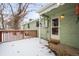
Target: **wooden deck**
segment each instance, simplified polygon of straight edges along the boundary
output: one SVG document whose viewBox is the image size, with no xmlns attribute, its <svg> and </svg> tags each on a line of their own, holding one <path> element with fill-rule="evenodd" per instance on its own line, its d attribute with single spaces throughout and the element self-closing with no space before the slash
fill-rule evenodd
<svg viewBox="0 0 79 59">
<path fill-rule="evenodd" d="M 54 52 L 56 52 L 54 53 L 58 56 L 79 56 L 79 49 L 74 48 L 70 46 L 65 45 L 60 43 L 57 44 L 56 42 L 56 44 L 51 42 L 49 42 L 49 46 L 48 47 Z"/>
</svg>

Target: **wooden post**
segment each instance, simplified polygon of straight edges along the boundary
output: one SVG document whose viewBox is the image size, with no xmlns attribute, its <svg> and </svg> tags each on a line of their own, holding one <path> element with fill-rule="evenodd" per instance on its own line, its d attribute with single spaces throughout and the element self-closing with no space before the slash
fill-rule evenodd
<svg viewBox="0 0 79 59">
<path fill-rule="evenodd" d="M 0 32 L 0 42 L 2 42 L 2 32 Z"/>
</svg>

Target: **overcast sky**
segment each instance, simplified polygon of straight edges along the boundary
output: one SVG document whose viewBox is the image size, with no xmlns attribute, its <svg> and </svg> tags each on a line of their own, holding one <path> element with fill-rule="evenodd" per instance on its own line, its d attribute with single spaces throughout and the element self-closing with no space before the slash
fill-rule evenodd
<svg viewBox="0 0 79 59">
<path fill-rule="evenodd" d="M 40 4 L 42 3 L 37 3 L 35 4 L 30 4 L 28 10 L 30 10 L 30 11 L 26 16 L 24 20 L 24 22 L 29 22 L 29 19 L 34 19 L 35 20 L 39 18 L 40 17 L 38 13 L 36 13 L 40 8 L 45 6 L 47 4 L 45 3 Z"/>
<path fill-rule="evenodd" d="M 27 15 L 25 17 L 23 22 L 28 22 L 30 18 L 31 19 L 35 19 L 34 20 L 39 18 L 39 14 L 37 13 L 36 13 L 40 8 L 45 6 L 47 4 L 45 3 L 30 3 L 28 7 L 27 11 L 29 11 Z M 9 7 L 7 2 L 6 4 L 6 7 L 4 13 L 5 14 L 9 14 L 9 16 L 12 12 L 10 6 Z M 15 12 L 17 7 L 18 7 L 17 3 L 11 3 L 14 13 Z M 7 18 L 8 17 L 4 18 L 7 19 Z"/>
</svg>

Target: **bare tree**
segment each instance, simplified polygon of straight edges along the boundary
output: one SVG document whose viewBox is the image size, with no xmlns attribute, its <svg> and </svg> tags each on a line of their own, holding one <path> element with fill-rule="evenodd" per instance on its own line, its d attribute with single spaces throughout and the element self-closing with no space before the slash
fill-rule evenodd
<svg viewBox="0 0 79 59">
<path fill-rule="evenodd" d="M 2 29 L 4 29 L 4 19 L 3 15 L 4 5 L 2 2 L 0 5 L 0 17 L 1 15 L 0 19 L 1 17 Z"/>
<path fill-rule="evenodd" d="M 0 15 L 2 26 L 3 30 L 4 28 L 4 24 L 5 26 L 4 21 L 5 17 L 4 16 L 5 9 L 8 10 L 6 7 L 7 6 L 11 8 L 9 8 L 11 11 L 9 15 L 8 13 L 9 17 L 8 20 L 9 18 L 11 23 L 9 24 L 11 25 L 13 29 L 19 29 L 19 24 L 23 19 L 27 13 L 27 9 L 29 5 L 29 3 L 17 3 L 17 5 L 18 7 L 14 9 L 13 10 L 13 5 L 9 3 L 8 4 L 4 3 L 1 3 L 0 6 Z"/>
<path fill-rule="evenodd" d="M 23 3 L 18 3 L 18 7 L 16 11 L 14 13 L 14 11 L 11 4 L 9 2 L 9 7 L 10 5 L 12 13 L 11 17 L 12 21 L 11 19 L 13 26 L 14 29 L 19 29 L 19 24 L 23 19 L 24 17 L 27 13 L 27 11 L 26 11 L 28 7 L 29 4 L 28 3 L 22 4 Z"/>
</svg>

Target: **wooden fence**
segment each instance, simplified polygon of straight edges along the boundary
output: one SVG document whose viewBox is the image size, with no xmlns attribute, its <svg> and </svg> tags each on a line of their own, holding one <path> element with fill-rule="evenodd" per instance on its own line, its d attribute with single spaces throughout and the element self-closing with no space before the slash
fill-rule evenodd
<svg viewBox="0 0 79 59">
<path fill-rule="evenodd" d="M 25 39 L 29 37 L 37 37 L 37 30 L 0 30 L 0 42 L 3 42 L 16 40 Z"/>
</svg>

